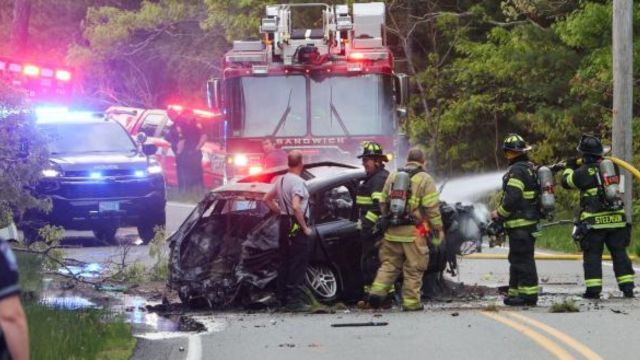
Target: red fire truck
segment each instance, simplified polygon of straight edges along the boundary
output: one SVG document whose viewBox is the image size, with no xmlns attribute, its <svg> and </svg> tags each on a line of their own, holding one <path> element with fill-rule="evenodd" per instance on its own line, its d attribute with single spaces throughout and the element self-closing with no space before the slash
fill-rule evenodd
<svg viewBox="0 0 640 360">
<path fill-rule="evenodd" d="M 161 164 L 167 185 L 172 186 L 177 186 L 176 158 L 170 144 L 165 138 L 173 122 L 167 114 L 167 110 L 159 109 L 146 109 L 116 106 L 111 106 L 106 112 L 107 116 L 118 121 L 134 136 L 143 132 L 148 138 L 147 142 L 155 144 L 158 148 L 155 158 Z M 213 188 L 223 184 L 225 156 L 219 134 L 220 115 L 210 111 L 195 109 L 191 109 L 202 125 L 209 139 L 202 147 L 202 154 L 203 182 L 206 188 Z M 179 112 L 185 107 L 180 105 L 168 105 L 171 110 Z"/>
<path fill-rule="evenodd" d="M 408 76 L 393 73 L 393 56 L 387 45 L 384 28 L 385 14 L 385 3 L 355 3 L 350 14 L 348 5 L 304 4 L 268 5 L 260 29 L 262 40 L 234 41 L 232 49 L 225 54 L 222 77 L 210 80 L 207 85 L 209 105 L 223 113 L 227 158 L 226 179 L 260 169 L 264 156 L 261 144 L 264 139 L 271 139 L 279 148 L 303 150 L 309 161 L 321 160 L 354 161 L 363 141 L 374 140 L 381 143 L 391 158 L 398 157 L 400 142 L 397 120 L 406 114 L 406 105 L 408 94 Z"/>
</svg>

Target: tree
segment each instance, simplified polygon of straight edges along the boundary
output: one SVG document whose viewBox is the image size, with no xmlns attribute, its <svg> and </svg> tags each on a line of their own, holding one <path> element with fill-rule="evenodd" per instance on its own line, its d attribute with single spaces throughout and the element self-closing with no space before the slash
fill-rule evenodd
<svg viewBox="0 0 640 360">
<path fill-rule="evenodd" d="M 25 52 L 27 43 L 31 5 L 31 0 L 15 0 L 13 10 L 13 19 L 11 31 L 11 45 L 13 54 L 20 56 Z"/>
<path fill-rule="evenodd" d="M 45 139 L 36 129 L 34 119 L 30 114 L 24 95 L 0 80 L 0 228 L 5 227 L 13 221 L 14 215 L 20 216 L 23 212 L 31 208 L 49 209 L 49 205 L 47 201 L 35 198 L 29 190 L 34 188 L 41 176 L 42 171 L 48 164 L 48 156 Z"/>
<path fill-rule="evenodd" d="M 201 1 L 162 0 L 157 2 L 144 1 L 138 9 L 130 10 L 108 6 L 89 8 L 85 22 L 82 42 L 74 44 L 70 50 L 68 60 L 85 73 L 83 93 L 89 97 L 102 99 L 104 104 L 118 104 L 143 107 L 154 107 L 176 100 L 202 106 L 205 101 L 204 88 L 207 79 L 218 70 L 217 62 L 227 45 L 219 31 L 204 31 L 199 25 L 206 17 L 206 9 Z"/>
</svg>

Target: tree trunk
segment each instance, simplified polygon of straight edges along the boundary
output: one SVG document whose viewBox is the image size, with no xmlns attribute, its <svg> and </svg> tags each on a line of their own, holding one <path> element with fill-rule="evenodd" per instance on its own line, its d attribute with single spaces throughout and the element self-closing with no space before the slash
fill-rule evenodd
<svg viewBox="0 0 640 360">
<path fill-rule="evenodd" d="M 31 4 L 31 0 L 14 0 L 13 19 L 11 31 L 11 50 L 14 56 L 25 56 L 28 37 L 28 32 Z"/>
</svg>

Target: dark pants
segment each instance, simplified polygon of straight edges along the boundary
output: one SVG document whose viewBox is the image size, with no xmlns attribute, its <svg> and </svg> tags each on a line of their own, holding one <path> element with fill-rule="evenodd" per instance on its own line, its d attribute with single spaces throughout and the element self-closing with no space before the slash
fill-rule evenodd
<svg viewBox="0 0 640 360">
<path fill-rule="evenodd" d="M 509 296 L 519 296 L 523 298 L 535 300 L 538 296 L 538 279 L 536 266 L 534 258 L 534 254 L 535 238 L 533 234 L 537 231 L 536 226 L 521 227 L 523 228 L 508 229 L 507 234 L 509 238 L 509 251 L 508 258 L 510 265 L 509 292 Z"/>
<path fill-rule="evenodd" d="M 599 294 L 602 290 L 602 256 L 605 243 L 612 257 L 614 271 L 620 291 L 632 290 L 634 286 L 633 276 L 634 272 L 631 262 L 626 252 L 626 248 L 630 242 L 630 235 L 631 229 L 628 225 L 627 227 L 610 229 L 590 229 L 580 243 L 583 253 L 584 260 L 583 265 L 585 277 L 585 282 L 587 286 L 587 292 L 595 294 Z"/>
<path fill-rule="evenodd" d="M 183 191 L 197 190 L 203 187 L 202 157 L 202 152 L 198 150 L 194 151 L 186 151 L 176 157 L 176 166 L 179 189 Z"/>
<path fill-rule="evenodd" d="M 310 259 L 312 248 L 312 239 L 308 237 L 299 229 L 295 234 L 291 234 L 291 230 L 295 222 L 291 216 L 280 216 L 280 228 L 279 247 L 281 259 L 281 265 L 279 273 L 278 284 L 279 296 L 284 303 L 306 302 L 306 297 L 304 293 L 304 286 L 306 270 Z"/>
<path fill-rule="evenodd" d="M 378 268 L 380 267 L 379 250 L 375 245 L 377 240 L 380 240 L 380 236 L 374 235 L 370 229 L 362 228 L 360 235 L 362 248 L 360 265 L 363 279 L 363 283 L 365 288 L 365 292 L 368 292 L 368 288 L 372 283 L 376 276 Z"/>
</svg>

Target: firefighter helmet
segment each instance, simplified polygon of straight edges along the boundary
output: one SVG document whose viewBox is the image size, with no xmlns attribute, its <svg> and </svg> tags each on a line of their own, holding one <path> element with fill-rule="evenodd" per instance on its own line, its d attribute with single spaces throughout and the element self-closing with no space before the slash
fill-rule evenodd
<svg viewBox="0 0 640 360">
<path fill-rule="evenodd" d="M 598 156 L 603 156 L 605 152 L 604 148 L 599 138 L 591 135 L 582 135 L 576 150 L 583 154 L 593 155 Z"/>
<path fill-rule="evenodd" d="M 383 149 L 381 145 L 376 142 L 371 141 L 363 143 L 363 150 L 362 154 L 357 157 L 359 158 L 370 157 L 379 158 L 383 161 L 388 161 L 387 156 L 383 153 Z"/>
<path fill-rule="evenodd" d="M 516 152 L 520 152 L 524 153 L 532 149 L 521 136 L 517 134 L 509 134 L 505 139 L 503 143 L 503 148 L 502 146 L 503 151 L 507 151 L 507 150 Z"/>
</svg>

